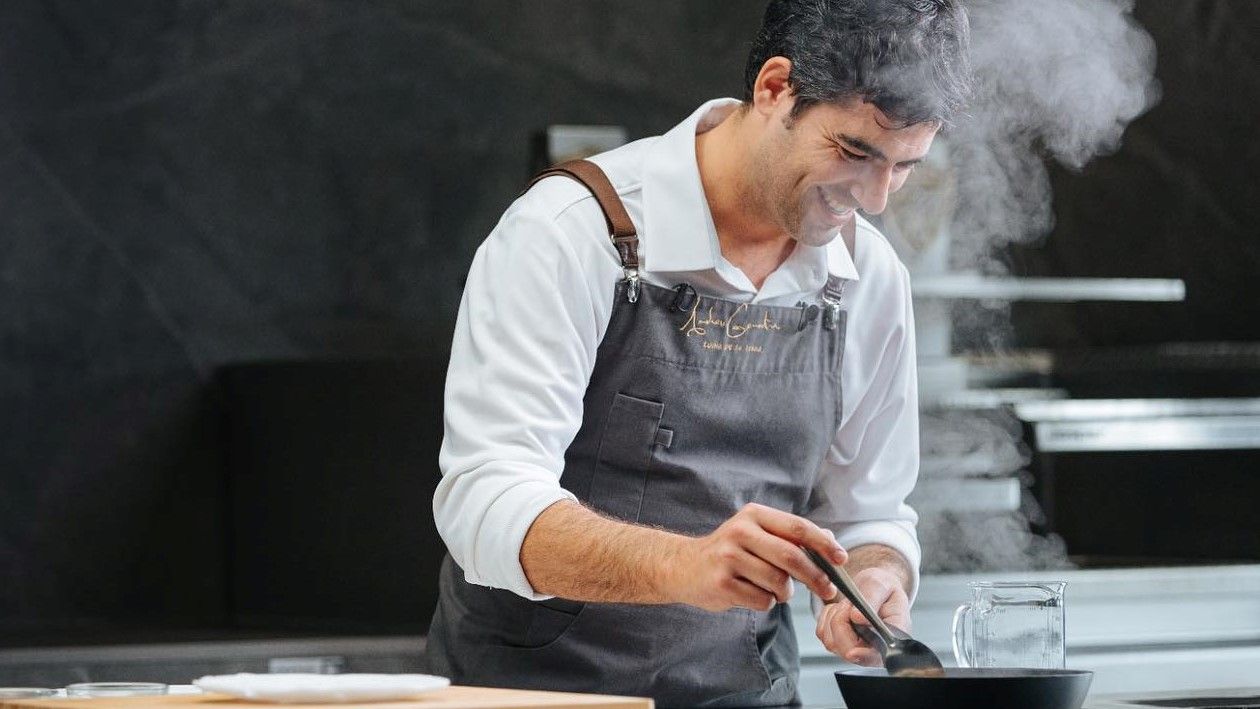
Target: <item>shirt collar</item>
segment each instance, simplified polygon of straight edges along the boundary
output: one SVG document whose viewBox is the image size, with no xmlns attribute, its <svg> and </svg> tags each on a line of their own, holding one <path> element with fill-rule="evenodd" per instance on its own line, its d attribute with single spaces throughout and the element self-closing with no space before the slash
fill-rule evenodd
<svg viewBox="0 0 1260 709">
<path fill-rule="evenodd" d="M 844 233 L 840 233 L 825 247 L 827 254 L 827 267 L 830 274 L 845 280 L 858 280 L 859 276 L 854 260 L 854 255 L 856 251 L 858 234 L 865 230 L 873 230 L 873 226 L 868 222 L 855 210 L 854 217 L 850 227 L 850 239 Z"/>
<path fill-rule="evenodd" d="M 646 155 L 643 176 L 643 229 L 650 237 L 650 247 L 644 250 L 643 269 L 650 271 L 678 272 L 716 269 L 721 259 L 720 245 L 700 179 L 695 150 L 695 136 L 716 126 L 741 103 L 737 99 L 723 98 L 708 101 L 654 143 Z M 796 251 L 803 261 L 825 267 L 826 271 L 842 279 L 856 280 L 858 276 L 852 257 L 838 234 L 834 241 L 823 247 L 800 246 Z"/>
</svg>

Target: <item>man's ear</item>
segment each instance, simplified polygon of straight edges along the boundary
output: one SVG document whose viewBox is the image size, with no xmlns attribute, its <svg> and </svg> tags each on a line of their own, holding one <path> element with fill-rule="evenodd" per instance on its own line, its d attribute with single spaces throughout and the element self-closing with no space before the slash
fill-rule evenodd
<svg viewBox="0 0 1260 709">
<path fill-rule="evenodd" d="M 753 110 L 767 116 L 781 110 L 785 107 L 790 109 L 795 97 L 790 82 L 792 63 L 787 57 L 776 56 L 768 59 L 761 68 L 753 86 L 751 103 Z"/>
</svg>

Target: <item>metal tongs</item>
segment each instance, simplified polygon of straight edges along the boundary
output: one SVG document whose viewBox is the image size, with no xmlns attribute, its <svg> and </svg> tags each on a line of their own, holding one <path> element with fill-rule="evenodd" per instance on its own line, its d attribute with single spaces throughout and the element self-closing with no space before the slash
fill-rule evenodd
<svg viewBox="0 0 1260 709">
<path fill-rule="evenodd" d="M 844 596 L 854 604 L 871 625 L 853 624 L 854 630 L 880 652 L 888 675 L 895 676 L 937 677 L 944 676 L 943 665 L 935 653 L 925 644 L 912 638 L 905 632 L 887 625 L 859 592 L 853 580 L 844 569 L 835 566 L 812 549 L 803 548 L 806 554 L 828 577 Z"/>
</svg>

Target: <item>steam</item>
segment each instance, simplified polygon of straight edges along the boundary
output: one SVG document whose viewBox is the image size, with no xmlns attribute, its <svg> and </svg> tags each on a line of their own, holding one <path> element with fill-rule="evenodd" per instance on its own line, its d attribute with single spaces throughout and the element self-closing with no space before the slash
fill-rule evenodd
<svg viewBox="0 0 1260 709">
<path fill-rule="evenodd" d="M 938 515 L 925 516 L 917 528 L 924 549 L 931 549 L 933 553 L 925 555 L 920 572 L 927 574 L 964 573 L 980 570 L 995 571 L 1019 571 L 1063 569 L 1075 568 L 1069 560 L 1064 541 L 1058 536 L 1038 536 L 1030 533 L 1026 520 L 1017 514 L 988 515 L 946 512 Z"/>
<path fill-rule="evenodd" d="M 904 190 L 895 197 L 884 223 L 902 253 L 911 253 L 910 266 L 916 276 L 961 269 L 995 275 L 1007 270 L 997 256 L 1005 245 L 1036 242 L 1053 229 L 1049 159 L 1076 170 L 1095 157 L 1117 151 L 1127 124 L 1153 106 L 1161 93 L 1154 78 L 1155 52 L 1153 39 L 1132 19 L 1133 0 L 969 0 L 966 4 L 971 20 L 971 61 L 978 85 L 971 105 Z M 1061 538 L 1033 533 L 1031 524 L 1045 521 L 1029 490 L 1028 451 L 1022 442 L 1022 425 L 1008 410 L 966 411 L 948 409 L 923 412 L 921 479 L 938 484 L 922 487 L 919 535 L 925 551 L 923 570 L 928 573 L 1063 568 L 1072 566 Z M 1001 350 L 1010 338 L 1009 303 L 953 302 L 954 343 L 970 350 Z M 1021 499 L 1016 505 L 985 509 L 922 496 L 950 496 L 940 483 L 998 483 L 1015 478 L 1021 485 Z"/>
<path fill-rule="evenodd" d="M 1030 462 L 1031 456 L 1027 446 L 1022 443 L 1022 424 L 1002 408 L 995 411 L 966 411 L 952 410 L 924 412 L 921 417 L 922 430 L 921 435 L 922 474 L 935 478 L 986 476 L 1002 476 L 1018 472 Z"/>
<path fill-rule="evenodd" d="M 969 113 L 949 136 L 951 159 L 959 177 L 958 206 L 952 230 L 955 262 L 960 266 L 992 273 L 1003 269 L 990 257 L 996 247 L 1042 238 L 1053 227 L 1050 184 L 1045 162 L 1047 156 L 1071 168 L 1080 168 L 1095 156 L 1112 153 L 1119 147 L 1126 126 L 1158 101 L 1160 90 L 1154 78 L 1155 52 L 1153 39 L 1132 19 L 1133 0 L 972 0 L 966 4 L 971 20 L 972 62 L 978 85 Z"/>
<path fill-rule="evenodd" d="M 938 483 L 920 486 L 911 500 L 921 514 L 917 532 L 924 551 L 922 573 L 964 573 L 978 570 L 1007 571 L 1059 569 L 1072 568 L 1064 541 L 1058 535 L 1033 533 L 1030 523 L 1043 524 L 1045 520 L 1041 508 L 1029 491 L 1033 477 L 1024 469 L 1030 461 L 1030 452 L 1021 440 L 1022 424 L 1008 408 L 983 410 L 944 410 L 924 412 L 922 419 L 922 479 Z M 1017 506 L 985 509 L 959 497 L 969 494 L 964 487 L 952 493 L 947 483 L 964 479 L 992 485 L 1014 477 L 1022 491 Z M 946 499 L 925 499 L 923 495 L 938 495 Z"/>
</svg>

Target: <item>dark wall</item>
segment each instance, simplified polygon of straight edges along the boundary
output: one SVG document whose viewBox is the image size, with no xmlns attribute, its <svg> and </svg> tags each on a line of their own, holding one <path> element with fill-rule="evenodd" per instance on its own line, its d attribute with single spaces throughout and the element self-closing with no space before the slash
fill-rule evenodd
<svg viewBox="0 0 1260 709">
<path fill-rule="evenodd" d="M 1260 147 L 1260 4 L 1246 0 L 1141 0 L 1134 14 L 1157 42 L 1157 76 L 1163 87 L 1163 101 L 1127 128 L 1121 149 L 1114 155 L 1096 160 L 1078 174 L 1057 168 L 1053 173 L 1055 230 L 1039 248 L 1015 250 L 1012 260 L 1018 273 L 1051 276 L 1183 278 L 1188 296 L 1182 304 L 1121 304 L 1021 305 L 1014 308 L 1020 343 L 1061 348 L 1092 346 L 1122 347 L 1164 342 L 1260 341 Z"/>
<path fill-rule="evenodd" d="M 760 18 L 763 0 L 611 1 L 283 0 L 224 2 L 7 0 L 0 4 L 0 501 L 0 628 L 151 616 L 165 622 L 218 623 L 230 616 L 221 417 L 225 407 L 213 373 L 223 365 L 268 360 L 428 359 L 445 348 L 470 256 L 529 172 L 531 136 L 553 123 L 622 124 L 634 138 L 664 131 L 709 96 L 738 94 L 747 43 Z M 1055 324 L 1025 329 L 1029 341 L 1104 343 L 1227 338 L 1260 340 L 1260 300 L 1252 292 L 1260 260 L 1256 166 L 1260 161 L 1256 6 L 1250 2 L 1145 1 L 1137 9 L 1158 40 L 1164 103 L 1135 124 L 1121 154 L 1094 164 L 1081 175 L 1056 174 L 1058 229 L 1043 248 L 1015 256 L 1024 272 L 1049 275 L 1178 276 L 1189 280 L 1190 301 L 1184 306 L 1146 306 L 1119 324 L 1113 306 L 1084 306 L 1044 313 Z M 435 476 L 432 458 L 394 475 Z M 428 499 L 402 500 L 428 515 Z"/>
<path fill-rule="evenodd" d="M 531 136 L 552 123 L 622 124 L 635 137 L 664 131 L 707 97 L 738 92 L 747 41 L 760 20 L 761 0 L 500 2 L 283 0 L 225 2 L 11 0 L 0 4 L 0 398 L 0 628 L 149 615 L 163 622 L 221 622 L 228 612 L 219 411 L 212 373 L 223 364 L 267 360 L 408 357 L 444 352 L 471 254 L 528 177 Z M 397 475 L 433 476 L 437 467 L 432 457 Z M 429 515 L 429 499 L 401 501 Z"/>
</svg>

